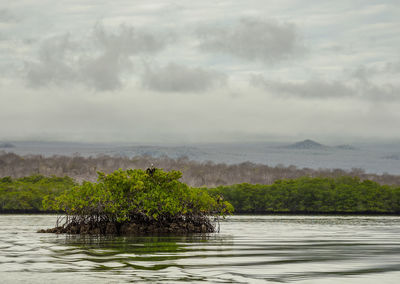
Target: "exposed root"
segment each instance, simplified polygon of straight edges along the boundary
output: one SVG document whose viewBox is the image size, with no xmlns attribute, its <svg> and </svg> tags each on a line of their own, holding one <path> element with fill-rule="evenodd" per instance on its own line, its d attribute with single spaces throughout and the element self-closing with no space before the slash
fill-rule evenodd
<svg viewBox="0 0 400 284">
<path fill-rule="evenodd" d="M 73 217 L 69 216 L 66 220 L 65 224 L 54 228 L 38 230 L 38 233 L 75 234 L 104 235 L 130 235 L 141 234 L 164 233 L 184 234 L 189 233 L 211 233 L 216 231 L 215 225 L 210 220 L 207 216 L 182 216 L 178 218 L 160 220 L 140 218 L 131 218 L 131 221 L 123 222 L 110 221 L 105 218 L 99 218 L 96 220 L 92 218 L 87 220 L 74 216 Z"/>
</svg>

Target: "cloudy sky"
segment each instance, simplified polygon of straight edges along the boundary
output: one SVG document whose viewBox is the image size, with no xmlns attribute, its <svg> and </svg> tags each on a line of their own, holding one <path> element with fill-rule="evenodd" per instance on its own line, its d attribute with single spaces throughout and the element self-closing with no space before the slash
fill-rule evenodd
<svg viewBox="0 0 400 284">
<path fill-rule="evenodd" d="M 66 0 L 60 1 L 0 0 L 0 140 L 54 140 L 90 142 L 170 142 L 181 143 L 200 142 L 290 140 L 310 138 L 324 142 L 331 140 L 346 142 L 358 139 L 400 139 L 400 6 L 397 0 L 330 1 L 312 0 L 151 1 L 127 0 Z"/>
</svg>

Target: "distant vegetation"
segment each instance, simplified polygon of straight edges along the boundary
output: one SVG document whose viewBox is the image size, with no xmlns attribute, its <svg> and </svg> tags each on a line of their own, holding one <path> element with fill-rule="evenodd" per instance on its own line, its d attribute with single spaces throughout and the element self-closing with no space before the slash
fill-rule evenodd
<svg viewBox="0 0 400 284">
<path fill-rule="evenodd" d="M 0 178 L 0 212 L 38 212 L 44 209 L 43 208 L 42 202 L 45 196 L 50 195 L 54 197 L 58 196 L 67 190 L 77 185 L 71 177 L 45 177 L 41 175 L 34 175 L 17 179 L 13 179 L 9 177 Z"/>
<path fill-rule="evenodd" d="M 172 159 L 166 156 L 158 158 L 147 156 L 138 156 L 134 158 L 102 156 L 93 157 L 69 156 L 61 156 L 45 157 L 38 155 L 21 156 L 11 153 L 0 152 L 0 177 L 9 176 L 13 178 L 18 178 L 37 174 L 47 176 L 70 176 L 78 182 L 87 181 L 96 181 L 98 171 L 110 173 L 118 169 L 146 169 L 149 165 L 153 164 L 168 171 L 175 170 L 182 172 L 182 177 L 181 181 L 193 187 L 214 187 L 226 185 L 246 183 L 255 184 L 271 184 L 278 180 L 285 179 L 294 179 L 302 177 L 323 177 L 336 178 L 344 176 L 358 177 L 362 180 L 369 180 L 388 185 L 400 185 L 400 176 L 385 174 L 381 175 L 365 173 L 362 169 L 343 170 L 339 169 L 322 169 L 298 168 L 294 166 L 285 166 L 281 165 L 271 166 L 246 162 L 238 164 L 228 165 L 223 163 L 203 162 L 192 161 L 187 158 Z"/>
<path fill-rule="evenodd" d="M 194 189 L 190 191 L 200 195 L 207 190 L 214 197 L 223 196 L 224 200 L 230 202 L 234 207 L 236 213 L 270 213 L 277 212 L 300 213 L 389 213 L 400 214 L 400 186 L 381 185 L 369 180 L 361 180 L 355 177 L 342 176 L 335 178 L 306 177 L 278 180 L 271 185 L 251 184 L 246 183 L 212 188 Z M 74 212 L 95 212 L 96 208 L 93 202 L 110 198 L 105 191 L 104 185 L 110 190 L 118 190 L 111 187 L 110 181 L 123 192 L 128 185 L 135 183 L 137 187 L 141 187 L 142 177 L 138 180 L 117 181 L 129 173 L 144 176 L 143 171 L 126 172 L 118 171 L 109 176 L 100 175 L 100 185 L 86 182 L 79 186 L 69 177 L 45 177 L 38 175 L 17 179 L 7 177 L 0 179 L 0 212 L 13 212 L 36 211 L 45 210 L 41 203 L 47 194 L 46 209 L 66 211 L 73 215 Z M 119 204 L 116 199 L 113 218 L 124 218 L 124 204 Z M 154 205 L 142 205 L 143 213 L 150 216 L 156 212 L 146 208 Z M 170 174 L 169 178 L 177 184 L 177 174 Z M 150 198 L 155 201 L 162 197 L 160 192 Z M 134 193 L 137 200 L 142 200 L 143 196 L 137 195 L 140 191 Z M 165 210 L 176 210 L 166 206 Z M 186 185 L 180 185 L 187 190 Z M 184 210 L 180 206 L 178 210 Z"/>
<path fill-rule="evenodd" d="M 222 186 L 208 190 L 211 195 L 222 195 L 235 207 L 235 212 L 246 213 L 272 213 L 276 212 L 301 213 L 391 213 L 400 214 L 400 187 L 383 185 L 367 180 L 362 181 L 358 178 L 349 177 L 329 178 L 314 178 L 305 177 L 295 179 L 279 180 L 271 185 L 263 185 L 241 184 L 229 186 Z"/>
</svg>

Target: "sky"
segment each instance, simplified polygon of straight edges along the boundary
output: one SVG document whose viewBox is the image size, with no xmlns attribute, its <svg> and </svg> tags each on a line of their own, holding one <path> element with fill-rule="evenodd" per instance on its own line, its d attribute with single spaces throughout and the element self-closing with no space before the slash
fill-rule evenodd
<svg viewBox="0 0 400 284">
<path fill-rule="evenodd" d="M 400 5 L 399 1 L 345 0 L 251 0 L 213 1 L 65 0 L 54 1 L 46 0 L 0 0 L 0 141 L 35 140 L 94 142 L 182 143 L 232 142 L 312 139 L 323 142 L 332 141 L 346 142 L 360 140 L 400 140 Z"/>
</svg>

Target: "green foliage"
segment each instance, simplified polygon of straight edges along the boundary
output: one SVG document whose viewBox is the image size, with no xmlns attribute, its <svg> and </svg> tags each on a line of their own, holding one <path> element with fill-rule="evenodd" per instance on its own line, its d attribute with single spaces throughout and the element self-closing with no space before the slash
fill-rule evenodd
<svg viewBox="0 0 400 284">
<path fill-rule="evenodd" d="M 190 216 L 197 214 L 225 214 L 233 211 L 233 206 L 236 212 L 255 213 L 280 212 L 329 213 L 360 213 L 364 212 L 379 213 L 393 213 L 400 214 L 400 187 L 383 185 L 367 180 L 362 181 L 357 178 L 350 177 L 328 178 L 312 178 L 306 177 L 288 180 L 279 180 L 271 185 L 240 184 L 209 189 L 190 188 L 185 184 L 180 182 L 181 173 L 176 171 L 168 172 L 157 170 L 151 175 L 141 170 L 120 170 L 108 175 L 99 172 L 99 178 L 97 183 L 85 182 L 81 185 L 77 185 L 70 177 L 46 177 L 37 175 L 16 179 L 8 177 L 0 178 L 0 211 L 45 210 L 65 211 L 68 215 L 87 215 L 106 216 L 111 219 L 121 221 L 131 219 L 135 214 L 149 218 L 158 219 L 169 218 L 178 214 Z M 221 197 L 228 202 L 223 201 Z"/>
<path fill-rule="evenodd" d="M 32 175 L 34 176 L 25 177 L 18 179 L 13 179 L 10 177 L 6 177 L 0 178 L 0 211 L 22 211 L 26 210 L 35 211 L 40 211 L 44 209 L 42 206 L 42 201 L 45 196 L 51 195 L 55 197 L 59 195 L 66 190 L 76 185 L 76 183 L 69 177 L 47 177 L 40 175 Z"/>
<path fill-rule="evenodd" d="M 368 180 L 362 181 L 358 178 L 348 177 L 344 176 L 339 178 L 313 178 L 305 177 L 296 179 L 280 180 L 271 185 L 263 185 L 241 184 L 220 187 L 209 189 L 209 193 L 214 196 L 221 195 L 233 205 L 236 212 L 249 213 L 286 212 L 321 213 L 360 213 L 364 212 L 377 213 L 400 213 L 400 187 L 382 185 Z"/>
<path fill-rule="evenodd" d="M 157 168 L 151 173 L 138 169 L 134 170 L 130 169 L 125 171 L 120 169 L 108 175 L 98 172 L 98 183 L 84 182 L 81 186 L 76 186 L 55 198 L 46 197 L 43 203 L 46 209 L 66 211 L 67 215 L 80 216 L 87 216 L 119 222 L 128 221 L 135 218 L 148 218 L 153 220 L 173 218 L 177 216 L 190 216 L 223 215 L 234 210 L 230 204 L 211 197 L 206 190 L 191 188 L 179 181 L 181 173 L 177 171 L 165 172 Z"/>
</svg>

